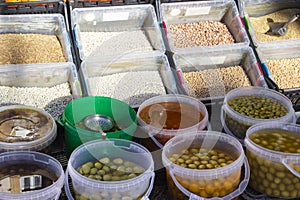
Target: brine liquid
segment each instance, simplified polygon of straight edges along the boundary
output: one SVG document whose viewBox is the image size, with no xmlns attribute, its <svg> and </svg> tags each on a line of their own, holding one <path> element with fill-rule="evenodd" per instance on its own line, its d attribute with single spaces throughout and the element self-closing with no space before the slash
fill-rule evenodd
<svg viewBox="0 0 300 200">
<path fill-rule="evenodd" d="M 180 129 L 190 127 L 195 125 L 200 122 L 203 118 L 202 113 L 194 107 L 186 104 L 182 104 L 175 102 L 163 102 L 150 105 L 141 110 L 140 115 L 141 119 L 145 122 L 157 128 L 170 129 L 170 130 L 175 129 Z"/>
<path fill-rule="evenodd" d="M 48 169 L 44 168 L 40 166 L 28 164 L 16 164 L 0 168 L 0 192 L 11 193 L 18 193 L 30 191 L 39 190 L 47 187 L 53 184 L 58 178 L 58 177 L 55 173 Z"/>
</svg>

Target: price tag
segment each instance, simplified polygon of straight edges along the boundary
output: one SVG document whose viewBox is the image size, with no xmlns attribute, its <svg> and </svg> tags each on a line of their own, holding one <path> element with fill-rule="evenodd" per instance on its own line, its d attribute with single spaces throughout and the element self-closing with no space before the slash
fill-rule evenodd
<svg viewBox="0 0 300 200">
<path fill-rule="evenodd" d="M 201 7 L 193 8 L 188 8 L 186 9 L 185 16 L 201 15 L 209 14 L 211 7 L 209 6 L 205 7 Z"/>
<path fill-rule="evenodd" d="M 103 21 L 113 21 L 128 20 L 129 16 L 129 12 L 119 12 L 117 13 L 103 13 Z"/>
</svg>

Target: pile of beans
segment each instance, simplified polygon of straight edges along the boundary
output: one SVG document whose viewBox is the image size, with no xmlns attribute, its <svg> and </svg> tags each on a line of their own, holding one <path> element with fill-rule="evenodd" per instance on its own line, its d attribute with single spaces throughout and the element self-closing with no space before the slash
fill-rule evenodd
<svg viewBox="0 0 300 200">
<path fill-rule="evenodd" d="M 227 103 L 233 110 L 239 113 L 244 116 L 259 119 L 274 119 L 282 117 L 288 114 L 288 111 L 286 107 L 277 101 L 272 99 L 258 96 L 240 96 L 229 100 Z M 244 139 L 247 129 L 251 126 L 249 124 L 245 124 L 237 121 L 237 120 L 231 118 L 229 115 L 225 114 L 225 121 L 226 125 L 231 132 L 239 138 Z"/>
<path fill-rule="evenodd" d="M 273 13 L 257 17 L 250 17 L 249 19 L 252 25 L 256 37 L 259 42 L 268 42 L 284 40 L 299 39 L 300 37 L 300 23 L 298 22 L 291 23 L 288 28 L 286 35 L 282 36 L 281 36 L 266 34 L 269 29 L 270 29 L 270 25 L 269 23 L 270 21 L 277 22 L 286 22 L 295 14 L 300 12 L 300 9 L 284 9 Z"/>
<path fill-rule="evenodd" d="M 209 150 L 202 148 L 188 148 L 190 149 L 185 149 L 181 152 L 172 154 L 169 158 L 170 161 L 174 163 L 183 167 L 192 169 L 201 170 L 207 170 L 219 168 L 223 167 L 232 163 L 235 159 L 223 152 L 213 149 Z M 197 180 L 196 178 L 192 179 L 185 177 L 176 176 L 176 178 L 180 184 L 194 194 L 198 195 L 205 198 L 218 197 L 222 197 L 232 192 L 238 185 L 240 181 L 240 169 L 238 171 L 224 177 L 218 178 Z M 182 192 L 181 193 L 171 178 L 167 170 L 167 179 L 168 186 L 173 197 L 177 199 L 188 199 Z"/>
<path fill-rule="evenodd" d="M 114 98 L 121 100 L 125 102 L 131 106 L 137 106 L 146 100 L 152 97 L 162 94 L 166 94 L 166 92 L 162 80 L 158 71 L 137 71 L 131 72 L 118 73 L 110 75 L 95 77 L 91 77 L 89 80 L 90 90 L 92 95 L 106 96 Z"/>
<path fill-rule="evenodd" d="M 32 106 L 39 108 L 44 109 L 49 112 L 54 119 L 57 119 L 58 116 L 63 113 L 65 107 L 72 99 L 71 91 L 70 90 L 69 83 L 66 82 L 52 87 L 18 87 L 0 86 L 0 105 L 22 104 Z"/>
<path fill-rule="evenodd" d="M 77 170 L 79 173 L 91 179 L 101 181 L 119 181 L 131 179 L 140 175 L 145 172 L 145 169 L 141 166 L 135 163 L 125 160 L 121 158 L 116 158 L 112 159 L 108 157 L 104 157 L 94 162 L 88 162 L 79 167 Z M 126 194 L 122 193 L 111 193 L 104 191 L 96 195 L 98 199 L 105 200 L 127 200 L 135 199 L 130 196 L 130 193 Z M 87 198 L 84 194 L 80 194 L 76 193 L 75 199 L 81 200 L 84 199 L 94 199 L 92 198 Z"/>
<path fill-rule="evenodd" d="M 170 32 L 174 40 L 174 46 L 177 48 L 182 48 L 202 46 L 210 46 L 224 44 L 232 44 L 235 42 L 234 38 L 224 23 L 216 21 L 203 21 L 199 22 L 190 23 L 182 24 L 173 24 L 169 26 Z"/>
<path fill-rule="evenodd" d="M 291 198 L 300 197 L 300 179 L 293 174 L 279 161 L 277 161 L 268 156 L 260 156 L 256 151 L 255 153 L 248 149 L 246 151 L 251 171 L 251 173 L 249 185 L 254 189 L 261 192 L 271 196 L 279 197 L 284 198 Z M 275 130 L 271 130 L 266 133 L 259 132 L 251 134 L 250 137 L 251 140 L 261 146 L 273 150 L 278 150 L 281 152 L 295 152 L 299 153 L 299 147 L 300 141 L 299 136 L 293 139 L 285 134 L 283 130 L 279 131 Z M 290 166 L 300 174 L 300 164 Z M 292 146 L 296 143 L 298 143 L 296 146 Z"/>
<path fill-rule="evenodd" d="M 0 56 L 0 64 L 20 64 L 37 63 L 60 62 L 66 62 L 66 59 L 63 54 L 62 47 L 58 39 L 55 35 L 33 34 L 0 34 L 0 47 L 1 51 Z"/>
<path fill-rule="evenodd" d="M 214 97 L 218 96 L 222 96 L 231 90 L 240 87 L 246 86 L 250 86 L 251 84 L 246 74 L 241 66 L 231 66 L 227 67 L 213 69 L 208 69 L 199 71 L 191 72 L 184 72 L 183 74 L 188 87 L 189 95 L 198 98 Z"/>
<path fill-rule="evenodd" d="M 300 78 L 299 80 L 300 74 L 300 58 L 292 58 L 294 59 L 289 59 L 271 60 L 267 60 L 267 65 L 270 71 L 274 78 L 276 83 L 280 89 L 300 88 Z"/>
<path fill-rule="evenodd" d="M 83 51 L 86 57 L 90 56 L 119 55 L 135 52 L 148 52 L 153 50 L 153 48 L 145 34 L 141 29 L 136 31 L 112 32 L 81 32 L 80 35 L 82 41 Z"/>
</svg>

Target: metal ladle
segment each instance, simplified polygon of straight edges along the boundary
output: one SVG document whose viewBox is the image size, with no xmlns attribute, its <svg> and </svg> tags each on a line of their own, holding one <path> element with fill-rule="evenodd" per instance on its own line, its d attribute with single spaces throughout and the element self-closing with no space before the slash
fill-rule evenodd
<svg viewBox="0 0 300 200">
<path fill-rule="evenodd" d="M 95 132 L 99 132 L 103 135 L 102 136 L 104 140 L 106 137 L 106 132 L 110 131 L 115 125 L 114 120 L 109 117 L 104 115 L 98 114 L 93 114 L 95 115 L 91 115 L 84 118 L 83 121 L 84 126 L 88 129 Z"/>
<path fill-rule="evenodd" d="M 288 29 L 288 26 L 292 23 L 296 21 L 300 17 L 300 13 L 298 13 L 294 15 L 286 22 L 270 22 L 269 25 L 270 28 L 269 29 L 266 33 L 266 34 L 273 35 L 283 36 L 287 33 Z"/>
</svg>

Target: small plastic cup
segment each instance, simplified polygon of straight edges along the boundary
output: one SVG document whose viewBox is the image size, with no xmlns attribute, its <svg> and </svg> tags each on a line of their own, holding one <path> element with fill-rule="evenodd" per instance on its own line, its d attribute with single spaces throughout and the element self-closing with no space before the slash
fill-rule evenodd
<svg viewBox="0 0 300 200">
<path fill-rule="evenodd" d="M 174 94 L 169 94 L 165 95 L 162 95 L 151 98 L 142 103 L 139 108 L 137 114 L 138 123 L 146 130 L 148 134 L 154 142 L 159 148 L 163 148 L 163 146 L 167 141 L 173 137 L 184 133 L 191 132 L 199 130 L 203 130 L 207 127 L 208 123 L 208 112 L 204 104 L 199 100 L 190 96 Z M 175 117 L 176 122 L 171 122 L 171 117 L 173 117 L 175 112 L 181 113 Z M 167 124 L 177 124 L 175 128 L 163 127 Z M 149 122 L 144 119 L 144 118 L 149 116 Z M 149 109 L 148 112 L 144 110 Z M 160 115 L 157 117 L 156 115 Z"/>
<path fill-rule="evenodd" d="M 197 131 L 199 132 L 188 133 L 176 136 L 168 141 L 163 148 L 162 155 L 162 161 L 167 171 L 167 182 L 170 196 L 179 200 L 190 199 L 201 200 L 205 199 L 226 200 L 234 199 L 243 193 L 248 184 L 250 176 L 250 169 L 241 144 L 238 140 L 231 136 L 220 132 L 210 131 Z M 199 149 L 199 153 L 202 149 L 213 150 L 228 155 L 234 158 L 233 162 L 224 166 L 217 168 L 209 169 L 187 168 L 178 164 L 176 164 L 170 159 L 173 154 L 180 156 L 190 148 Z M 241 178 L 242 166 L 244 163 L 244 175 L 242 181 Z"/>
<path fill-rule="evenodd" d="M 0 198 L 7 200 L 22 200 L 26 199 L 35 200 L 57 200 L 60 198 L 61 190 L 63 186 L 64 182 L 64 173 L 63 169 L 61 165 L 57 160 L 52 157 L 42 153 L 30 151 L 16 151 L 14 152 L 6 152 L 0 154 L 0 168 L 12 166 L 19 164 L 20 165 L 26 166 L 26 164 L 31 165 L 35 165 L 48 170 L 54 173 L 58 178 L 53 184 L 49 186 L 42 189 L 38 189 L 30 191 L 25 192 L 15 193 L 0 192 Z M 4 177 L 0 177 L 1 180 Z"/>
<path fill-rule="evenodd" d="M 117 196 L 120 198 L 136 199 L 144 197 L 147 199 L 152 190 L 154 182 L 154 164 L 151 153 L 146 148 L 141 145 L 131 141 L 120 139 L 108 138 L 105 140 L 94 140 L 81 145 L 72 152 L 68 163 L 68 167 L 66 171 L 65 188 L 66 193 L 69 200 L 74 199 L 70 190 L 68 180 L 68 175 L 70 175 L 72 181 L 73 191 L 77 197 L 76 199 L 81 198 L 93 199 L 94 197 L 101 196 L 105 196 L 107 200 Z M 132 162 L 139 165 L 145 169 L 143 173 L 133 178 L 125 180 L 113 181 L 95 180 L 82 175 L 77 170 L 77 169 L 88 162 L 93 162 L 105 157 L 107 157 L 112 160 L 116 158 L 120 158 L 124 160 Z"/>
</svg>

